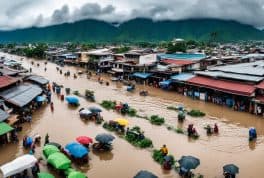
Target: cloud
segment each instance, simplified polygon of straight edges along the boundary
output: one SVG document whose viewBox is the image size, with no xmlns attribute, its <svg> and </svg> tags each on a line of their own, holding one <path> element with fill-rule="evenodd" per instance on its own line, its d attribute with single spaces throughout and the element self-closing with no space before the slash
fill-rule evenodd
<svg viewBox="0 0 264 178">
<path fill-rule="evenodd" d="M 51 22 L 56 24 L 59 23 L 63 23 L 68 21 L 70 16 L 70 14 L 69 7 L 66 5 L 65 5 L 60 9 L 58 9 L 54 11 L 51 18 Z"/>
<path fill-rule="evenodd" d="M 0 14 L 0 29 L 11 29 L 24 28 L 32 26 L 44 26 L 63 23 L 66 22 L 72 22 L 85 19 L 97 19 L 112 22 L 122 22 L 139 17 L 151 18 L 154 20 L 163 20 L 167 19 L 171 20 L 175 20 L 191 18 L 216 18 L 228 20 L 234 20 L 257 27 L 264 27 L 264 0 L 138 0 L 134 1 L 128 0 L 89 0 L 89 4 L 86 0 L 33 0 L 18 0 L 14 1 L 1 0 L 0 5 L 1 9 Z"/>
</svg>

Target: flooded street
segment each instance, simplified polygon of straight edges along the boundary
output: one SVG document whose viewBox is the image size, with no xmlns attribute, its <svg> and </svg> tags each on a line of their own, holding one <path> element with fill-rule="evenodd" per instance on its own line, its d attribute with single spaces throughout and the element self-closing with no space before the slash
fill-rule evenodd
<svg viewBox="0 0 264 178">
<path fill-rule="evenodd" d="M 54 112 L 52 113 L 49 106 L 43 107 L 33 114 L 33 123 L 23 125 L 23 131 L 19 134 L 20 142 L 17 146 L 10 144 L 6 146 L 0 147 L 0 165 L 13 159 L 17 156 L 23 154 L 22 139 L 25 134 L 32 136 L 38 132 L 42 137 L 42 145 L 36 149 L 36 157 L 42 156 L 41 150 L 46 132 L 50 137 L 50 141 L 58 142 L 64 146 L 80 135 L 85 135 L 94 138 L 98 133 L 107 132 L 101 125 L 96 125 L 92 122 L 84 122 L 79 118 L 78 110 L 82 107 L 97 106 L 103 100 L 113 100 L 126 102 L 134 108 L 138 110 L 140 115 L 149 115 L 157 114 L 166 118 L 166 124 L 176 127 L 182 127 L 186 129 L 188 124 L 193 123 L 201 137 L 197 140 L 188 139 L 186 135 L 178 134 L 167 129 L 166 126 L 156 126 L 152 125 L 146 120 L 134 117 L 135 118 L 126 117 L 129 121 L 129 128 L 138 125 L 145 131 L 145 135 L 153 140 L 154 148 L 160 148 L 163 144 L 167 145 L 170 154 L 174 155 L 177 160 L 183 155 L 192 155 L 200 159 L 201 165 L 193 172 L 198 173 L 210 178 L 222 177 L 222 168 L 224 164 L 233 163 L 239 166 L 240 170 L 238 177 L 255 178 L 261 178 L 264 173 L 263 167 L 264 163 L 263 157 L 264 153 L 264 120 L 251 114 L 233 111 L 225 107 L 190 99 L 174 92 L 164 91 L 160 89 L 145 87 L 151 95 L 146 97 L 139 96 L 138 91 L 145 86 L 137 86 L 137 90 L 133 93 L 128 93 L 125 87 L 118 83 L 114 83 L 110 82 L 110 86 L 102 85 L 97 82 L 96 77 L 92 79 L 87 79 L 85 74 L 80 75 L 74 80 L 72 76 L 68 78 L 56 71 L 56 64 L 48 63 L 46 73 L 44 70 L 44 61 L 40 61 L 40 68 L 36 64 L 31 67 L 30 60 L 23 59 L 23 65 L 27 68 L 32 67 L 32 73 L 44 76 L 52 82 L 64 85 L 64 88 L 68 87 L 72 90 L 78 90 L 81 94 L 87 89 L 95 91 L 96 103 L 91 103 L 81 98 L 79 108 L 73 108 L 68 106 L 66 101 L 61 101 L 54 92 L 51 99 L 54 103 Z M 136 148 L 123 139 L 119 138 L 115 135 L 116 139 L 113 142 L 113 150 L 109 153 L 102 155 L 97 155 L 92 152 L 89 153 L 90 161 L 89 166 L 76 167 L 88 175 L 89 178 L 104 178 L 108 177 L 123 178 L 131 178 L 140 170 L 148 170 L 154 173 L 161 178 L 167 178 L 178 177 L 178 174 L 173 170 L 168 172 L 164 172 L 159 165 L 152 159 L 150 151 Z M 167 109 L 168 106 L 176 106 L 180 103 L 184 104 L 186 107 L 200 110 L 206 112 L 207 116 L 203 118 L 196 118 L 188 117 L 182 126 L 178 125 L 177 116 L 177 112 Z M 219 135 L 207 136 L 204 127 L 208 124 L 212 124 L 217 123 L 220 131 Z M 249 144 L 248 139 L 248 128 L 252 126 L 256 127 L 259 136 L 256 143 Z M 103 110 L 102 114 L 105 120 L 109 120 L 123 117 L 114 111 Z M 66 66 L 62 68 L 63 73 L 70 69 L 71 74 L 83 69 L 70 66 Z M 11 57 L 19 60 L 21 57 Z"/>
</svg>

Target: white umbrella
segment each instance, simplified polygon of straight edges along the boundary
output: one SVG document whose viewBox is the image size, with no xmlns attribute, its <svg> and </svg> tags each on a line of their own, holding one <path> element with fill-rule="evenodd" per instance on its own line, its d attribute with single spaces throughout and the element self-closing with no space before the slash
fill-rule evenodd
<svg viewBox="0 0 264 178">
<path fill-rule="evenodd" d="M 78 113 L 81 115 L 89 115 L 93 113 L 88 109 L 83 109 Z"/>
<path fill-rule="evenodd" d="M 37 163 L 37 159 L 32 155 L 27 154 L 22 156 L 21 156 L 17 158 L 12 161 L 1 166 L 0 169 L 2 172 L 4 178 L 14 175 L 32 167 Z"/>
</svg>

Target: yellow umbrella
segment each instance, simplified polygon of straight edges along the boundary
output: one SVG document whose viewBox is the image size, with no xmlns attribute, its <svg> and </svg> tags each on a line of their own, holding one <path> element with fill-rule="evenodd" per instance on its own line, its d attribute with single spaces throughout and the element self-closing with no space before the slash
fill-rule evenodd
<svg viewBox="0 0 264 178">
<path fill-rule="evenodd" d="M 120 119 L 116 119 L 116 121 L 119 125 L 123 126 L 127 126 L 129 124 L 128 120 L 121 118 Z"/>
</svg>

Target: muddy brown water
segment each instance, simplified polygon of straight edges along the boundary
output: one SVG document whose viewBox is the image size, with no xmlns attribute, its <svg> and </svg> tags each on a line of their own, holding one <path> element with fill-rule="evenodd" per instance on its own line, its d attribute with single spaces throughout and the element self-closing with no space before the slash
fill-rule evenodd
<svg viewBox="0 0 264 178">
<path fill-rule="evenodd" d="M 194 118 L 188 117 L 182 126 L 185 130 L 189 123 L 193 123 L 201 137 L 197 140 L 188 139 L 187 135 L 181 135 L 169 130 L 164 126 L 156 126 L 152 125 L 145 119 L 125 117 L 129 120 L 129 127 L 137 125 L 141 127 L 145 132 L 146 136 L 152 139 L 155 148 L 160 148 L 164 143 L 168 146 L 170 154 L 174 155 L 177 160 L 183 155 L 192 155 L 200 158 L 201 164 L 194 172 L 200 173 L 209 178 L 218 177 L 222 177 L 222 166 L 229 163 L 233 163 L 239 166 L 240 170 L 238 177 L 250 177 L 254 178 L 263 177 L 264 151 L 263 137 L 264 131 L 264 120 L 251 114 L 236 112 L 224 107 L 200 101 L 196 101 L 186 97 L 179 95 L 174 92 L 163 91 L 159 89 L 137 86 L 137 91 L 129 94 L 123 84 L 110 82 L 110 86 L 102 85 L 97 82 L 95 76 L 91 79 L 87 79 L 85 74 L 79 75 L 76 80 L 72 77 L 67 78 L 57 72 L 56 68 L 56 64 L 48 63 L 46 72 L 44 72 L 44 62 L 40 61 L 40 67 L 30 65 L 31 59 L 24 59 L 22 64 L 26 67 L 31 66 L 35 74 L 41 75 L 49 79 L 72 89 L 77 90 L 84 94 L 84 89 L 89 89 L 94 90 L 97 103 L 105 99 L 127 102 L 133 107 L 138 110 L 140 115 L 148 115 L 157 114 L 165 117 L 167 124 L 175 127 L 179 126 L 177 120 L 177 112 L 165 109 L 168 106 L 175 105 L 182 103 L 189 108 L 199 109 L 207 113 L 207 116 L 203 118 Z M 84 123 L 79 117 L 77 110 L 81 107 L 96 106 L 100 105 L 88 102 L 80 97 L 80 105 L 78 109 L 69 107 L 66 102 L 60 101 L 56 94 L 53 93 L 52 98 L 55 109 L 53 113 L 50 110 L 49 106 L 43 107 L 33 114 L 33 123 L 23 125 L 23 130 L 20 134 L 20 141 L 25 134 L 32 136 L 38 132 L 43 138 L 42 142 L 47 132 L 50 137 L 50 141 L 61 143 L 63 146 L 72 141 L 74 141 L 77 136 L 86 135 L 94 138 L 98 133 L 107 132 L 102 126 L 98 126 L 91 122 Z M 149 151 L 136 148 L 113 133 L 116 138 L 113 142 L 114 148 L 111 153 L 105 154 L 99 154 L 89 153 L 90 160 L 89 165 L 77 166 L 73 164 L 73 166 L 87 174 L 89 178 L 128 178 L 132 177 L 140 170 L 148 170 L 163 178 L 179 177 L 174 170 L 164 172 L 158 164 L 154 162 Z M 5 163 L 24 153 L 29 152 L 23 150 L 21 141 L 16 145 L 11 144 L 0 147 L 0 165 Z M 220 134 L 216 136 L 207 136 L 203 128 L 207 123 L 212 125 L 215 123 L 219 124 Z M 248 139 L 248 128 L 252 126 L 256 127 L 259 135 L 256 143 L 249 144 Z M 123 117 L 117 113 L 103 109 L 102 114 L 105 120 L 108 120 Z M 71 66 L 62 67 L 63 73 L 69 70 L 73 73 L 83 69 Z M 146 97 L 139 96 L 138 90 L 145 88 L 149 91 L 150 96 Z M 36 152 L 36 158 L 41 156 L 42 143 L 41 147 L 37 147 Z M 41 170 L 47 171 L 45 160 L 42 162 Z M 15 60 L 21 57 L 12 56 Z M 109 79 L 107 75 L 103 78 Z M 6 57 L 11 55 L 4 54 Z"/>
</svg>

